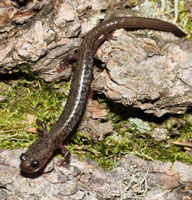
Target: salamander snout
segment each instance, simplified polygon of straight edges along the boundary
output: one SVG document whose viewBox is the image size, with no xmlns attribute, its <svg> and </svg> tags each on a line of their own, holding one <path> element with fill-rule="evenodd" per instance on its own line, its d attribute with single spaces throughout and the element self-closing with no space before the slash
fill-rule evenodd
<svg viewBox="0 0 192 200">
<path fill-rule="evenodd" d="M 40 161 L 36 159 L 29 159 L 27 155 L 28 154 L 22 153 L 20 156 L 21 163 L 20 164 L 21 170 L 27 173 L 33 173 L 39 170 L 40 165 Z"/>
</svg>

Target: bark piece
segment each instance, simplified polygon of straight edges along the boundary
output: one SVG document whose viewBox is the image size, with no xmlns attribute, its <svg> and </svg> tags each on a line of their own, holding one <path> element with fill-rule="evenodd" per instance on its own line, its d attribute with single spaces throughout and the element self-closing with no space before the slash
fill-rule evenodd
<svg viewBox="0 0 192 200">
<path fill-rule="evenodd" d="M 55 167 L 53 167 L 40 176 L 32 176 L 27 177 L 19 173 L 19 156 L 24 150 L 16 150 L 10 151 L 6 150 L 1 152 L 0 164 L 0 196 L 2 200 L 4 196 L 8 199 L 31 199 L 31 193 L 35 198 L 44 199 L 62 199 L 66 200 L 73 199 L 79 200 L 81 199 L 86 200 L 90 199 L 99 200 L 115 199 L 120 198 L 124 200 L 134 199 L 138 197 L 141 199 L 161 199 L 165 200 L 169 199 L 180 200 L 186 196 L 190 196 L 192 175 L 192 166 L 177 162 L 173 163 L 156 161 L 145 161 L 133 155 L 127 155 L 120 159 L 117 166 L 111 171 L 105 171 L 94 162 L 86 158 L 86 162 L 79 161 L 78 156 L 72 155 L 70 165 L 65 167 L 59 165 L 59 161 L 56 157 L 48 164 Z"/>
<path fill-rule="evenodd" d="M 73 38 L 80 32 L 80 25 L 77 13 L 75 12 L 76 6 L 73 4 L 62 2 L 47 0 L 42 1 L 34 1 L 39 5 L 38 10 L 35 6 L 33 14 L 25 16 L 31 4 L 20 8 L 16 8 L 10 5 L 5 7 L 6 11 L 1 8 L 0 13 L 1 17 L 0 26 L 1 35 L 0 40 L 1 45 L 0 52 L 0 73 L 7 73 L 8 70 L 12 73 L 18 71 L 17 65 L 26 64 L 30 64 L 31 70 L 36 72 L 47 81 L 52 81 L 64 74 L 58 74 L 57 70 L 64 55 L 75 46 L 77 46 L 77 39 Z M 8 21 L 3 18 L 8 9 L 12 9 L 16 12 L 24 11 L 19 15 L 19 21 L 13 17 Z M 20 27 L 17 23 L 22 24 Z"/>
<path fill-rule="evenodd" d="M 105 63 L 107 69 L 98 75 L 92 84 L 93 89 L 100 93 L 104 93 L 108 98 L 113 100 L 126 106 L 132 106 L 140 109 L 147 113 L 151 113 L 159 117 L 160 117 L 167 113 L 179 114 L 183 114 L 188 107 L 192 105 L 192 83 L 191 79 L 192 73 L 191 63 L 192 51 L 192 42 L 179 39 L 170 33 L 157 32 L 153 31 L 138 31 L 134 33 L 127 32 L 124 30 L 117 30 L 115 33 L 116 39 L 107 41 L 104 43 L 97 53 L 97 57 Z"/>
<path fill-rule="evenodd" d="M 53 81 L 60 77 L 68 78 L 71 73 L 71 69 L 66 69 L 66 71 L 60 73 L 59 70 L 61 62 L 66 54 L 79 45 L 80 41 L 76 38 L 79 33 L 83 34 L 81 24 L 84 24 L 83 19 L 80 24 L 80 16 L 86 14 L 87 10 L 91 8 L 97 12 L 95 15 L 101 15 L 99 11 L 103 8 L 106 8 L 106 3 L 102 1 L 95 1 L 91 2 L 87 0 L 83 2 L 74 0 L 70 1 L 34 0 L 30 0 L 23 4 L 25 6 L 15 6 L 18 5 L 10 1 L 5 1 L 0 4 L 0 33 L 1 31 L 0 40 L 1 47 L 0 50 L 0 73 L 13 73 L 18 71 L 18 65 L 26 64 L 30 64 L 31 70 L 35 72 L 46 81 Z M 89 23 L 86 29 L 86 32 L 90 30 L 94 25 L 96 23 Z"/>
</svg>

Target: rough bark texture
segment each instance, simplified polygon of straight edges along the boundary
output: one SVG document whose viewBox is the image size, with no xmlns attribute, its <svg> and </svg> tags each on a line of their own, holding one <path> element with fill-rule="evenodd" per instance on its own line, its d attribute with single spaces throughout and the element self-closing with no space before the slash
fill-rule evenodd
<svg viewBox="0 0 192 200">
<path fill-rule="evenodd" d="M 159 117 L 160 117 L 167 113 L 177 114 L 181 114 L 185 113 L 186 109 L 192 105 L 192 66 L 191 62 L 192 52 L 192 43 L 189 41 L 181 40 L 169 33 L 159 33 L 152 31 L 138 31 L 133 33 L 127 32 L 124 30 L 117 30 L 114 34 L 116 38 L 115 40 L 110 40 L 104 43 L 97 53 L 97 57 L 106 64 L 106 69 L 96 77 L 92 85 L 93 89 L 100 93 L 104 93 L 108 98 L 127 106 L 138 108 L 148 113 L 151 113 Z"/>
<path fill-rule="evenodd" d="M 119 163 L 112 172 L 105 171 L 94 162 L 87 159 L 83 162 L 78 160 L 77 156 L 73 155 L 71 159 L 71 164 L 67 167 L 59 167 L 59 162 L 56 157 L 46 168 L 45 173 L 39 176 L 32 176 L 28 177 L 20 174 L 19 163 L 19 156 L 23 150 L 15 150 L 1 152 L 0 164 L 0 199 L 20 199 L 31 200 L 35 199 L 50 200 L 110 200 L 116 199 L 129 200 L 173 200 L 190 199 L 191 195 L 192 167 L 179 162 L 171 163 L 164 163 L 157 161 L 145 161 L 133 155 L 128 155 L 121 159 Z"/>
</svg>

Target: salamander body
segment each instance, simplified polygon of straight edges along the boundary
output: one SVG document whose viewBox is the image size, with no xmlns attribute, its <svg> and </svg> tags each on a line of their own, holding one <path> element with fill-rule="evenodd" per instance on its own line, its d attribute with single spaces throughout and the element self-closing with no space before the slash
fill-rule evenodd
<svg viewBox="0 0 192 200">
<path fill-rule="evenodd" d="M 55 150 L 59 149 L 63 150 L 63 142 L 73 129 L 75 127 L 81 116 L 85 107 L 90 86 L 92 80 L 93 66 L 94 56 L 98 47 L 103 41 L 107 39 L 109 33 L 117 29 L 123 28 L 127 30 L 144 29 L 150 29 L 162 31 L 171 32 L 177 36 L 182 37 L 187 36 L 184 32 L 174 25 L 157 19 L 144 18 L 140 17 L 117 17 L 119 18 L 110 19 L 101 23 L 95 27 L 90 31 L 88 33 L 83 40 L 78 51 L 78 58 L 77 63 L 72 80 L 71 87 L 67 101 L 63 111 L 59 118 L 51 130 L 38 139 L 35 143 L 32 144 L 26 152 L 20 156 L 21 164 L 20 162 L 20 167 L 23 172 L 30 173 L 34 173 L 38 171 L 44 167 Z"/>
</svg>

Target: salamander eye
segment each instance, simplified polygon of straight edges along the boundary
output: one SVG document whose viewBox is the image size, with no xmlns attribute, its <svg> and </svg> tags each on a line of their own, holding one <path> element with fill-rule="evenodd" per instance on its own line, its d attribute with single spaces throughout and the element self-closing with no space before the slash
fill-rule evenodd
<svg viewBox="0 0 192 200">
<path fill-rule="evenodd" d="M 20 160 L 23 161 L 25 161 L 26 160 L 26 156 L 23 152 L 20 156 Z"/>
<path fill-rule="evenodd" d="M 31 167 L 36 168 L 40 165 L 40 162 L 37 160 L 33 160 L 31 163 Z"/>
</svg>

